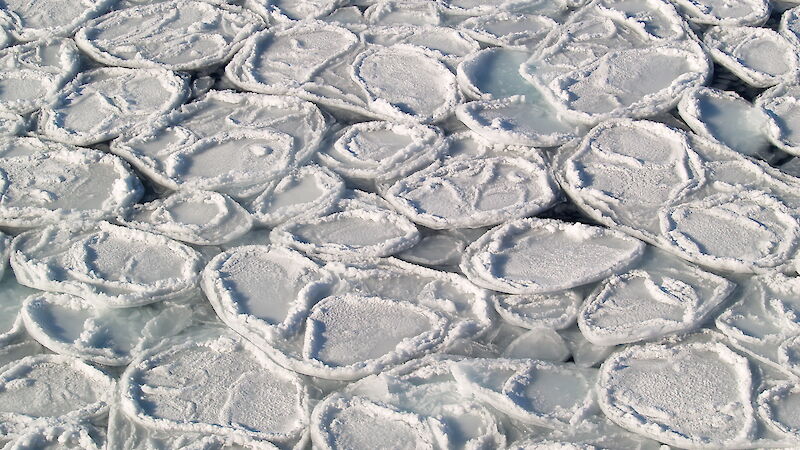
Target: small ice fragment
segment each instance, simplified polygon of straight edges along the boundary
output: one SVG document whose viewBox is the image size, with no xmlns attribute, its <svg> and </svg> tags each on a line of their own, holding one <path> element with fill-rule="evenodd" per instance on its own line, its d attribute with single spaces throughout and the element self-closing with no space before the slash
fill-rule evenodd
<svg viewBox="0 0 800 450">
<path fill-rule="evenodd" d="M 564 362 L 571 356 L 570 349 L 562 337 L 551 328 L 535 328 L 524 333 L 511 342 L 503 351 L 501 356 L 506 358 L 515 359 L 531 359 L 555 362 Z"/>
<path fill-rule="evenodd" d="M 546 294 L 513 295 L 495 294 L 493 298 L 495 308 L 503 319 L 510 324 L 528 329 L 545 328 L 550 328 L 558 330 L 569 327 L 575 322 L 583 297 L 575 291 L 567 290 Z"/>
</svg>

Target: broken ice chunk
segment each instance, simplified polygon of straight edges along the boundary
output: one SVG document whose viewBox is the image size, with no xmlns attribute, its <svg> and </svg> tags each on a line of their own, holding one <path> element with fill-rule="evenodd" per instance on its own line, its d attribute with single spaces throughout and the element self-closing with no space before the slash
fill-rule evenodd
<svg viewBox="0 0 800 450">
<path fill-rule="evenodd" d="M 75 35 L 77 45 L 92 58 L 106 65 L 136 68 L 161 68 L 173 70 L 194 70 L 203 69 L 226 62 L 240 46 L 243 40 L 264 26 L 263 22 L 253 13 L 228 4 L 188 0 L 173 0 L 115 11 L 88 22 Z"/>
<path fill-rule="evenodd" d="M 704 448 L 745 446 L 753 436 L 755 423 L 751 397 L 751 375 L 747 360 L 720 343 L 680 343 L 652 344 L 627 347 L 604 362 L 600 371 L 597 393 L 600 406 L 608 417 L 622 427 L 674 446 Z"/>
<path fill-rule="evenodd" d="M 496 225 L 508 220 L 534 215 L 550 207 L 557 199 L 557 188 L 542 158 L 531 155 L 530 159 L 504 157 L 493 157 L 470 160 L 452 160 L 415 173 L 394 183 L 383 195 L 396 209 L 418 224 L 434 229 L 476 228 Z"/>
<path fill-rule="evenodd" d="M 77 295 L 101 307 L 122 308 L 142 305 L 170 299 L 182 299 L 195 295 L 203 261 L 201 254 L 189 247 L 159 235 L 117 226 L 104 222 L 96 223 L 75 222 L 41 228 L 18 235 L 12 243 L 11 264 L 20 283 L 34 288 Z"/>
<path fill-rule="evenodd" d="M 755 104 L 764 109 L 770 118 L 764 127 L 764 131 L 771 142 L 785 152 L 795 155 L 800 155 L 800 85 L 795 80 L 777 85 L 765 91 L 755 99 Z"/>
<path fill-rule="evenodd" d="M 125 163 L 116 157 L 97 150 L 71 146 L 42 140 L 35 137 L 0 137 L 0 178 L 3 182 L 2 195 L 0 202 L 0 224 L 19 229 L 59 223 L 66 220 L 97 220 L 110 217 L 128 208 L 140 198 L 143 190 L 140 182 Z"/>
<path fill-rule="evenodd" d="M 732 72 L 743 81 L 754 87 L 766 87 L 773 86 L 789 79 L 797 70 L 800 65 L 799 59 L 795 47 L 784 37 L 776 32 L 766 28 L 722 26 L 715 26 L 706 31 L 703 40 L 707 46 L 710 56 L 718 63 Z"/>
<path fill-rule="evenodd" d="M 643 243 L 620 232 L 598 227 L 549 219 L 518 219 L 492 229 L 468 247 L 460 267 L 470 280 L 482 287 L 512 294 L 535 294 L 563 290 L 593 282 L 622 271 L 638 260 L 644 250 Z"/>
<path fill-rule="evenodd" d="M 57 141 L 78 145 L 89 145 L 112 139 L 134 126 L 152 119 L 180 105 L 188 95 L 187 83 L 185 79 L 169 71 L 158 69 L 97 68 L 83 72 L 61 90 L 48 106 L 42 107 L 39 128 L 40 134 Z"/>
<path fill-rule="evenodd" d="M 761 155 L 765 155 L 769 147 L 769 142 L 766 135 L 768 119 L 760 108 L 756 107 L 733 92 L 701 87 L 686 92 L 678 105 L 678 110 L 682 119 L 691 127 L 694 132 L 701 136 L 718 141 L 736 151 L 745 155 L 757 157 Z"/>
<path fill-rule="evenodd" d="M 648 247 L 646 255 L 636 268 L 623 274 L 613 276 L 602 282 L 586 300 L 578 317 L 578 324 L 584 336 L 595 345 L 608 346 L 628 343 L 660 337 L 668 334 L 686 332 L 698 327 L 714 312 L 733 290 L 734 284 L 721 277 L 699 269 L 667 253 Z"/>
<path fill-rule="evenodd" d="M 176 334 L 191 323 L 192 312 L 190 306 L 172 302 L 161 302 L 133 308 L 109 309 L 99 308 L 81 298 L 66 294 L 41 293 L 27 297 L 20 312 L 29 335 L 54 352 L 113 366 L 122 366 L 128 364 L 136 353 L 143 351 L 172 335 Z"/>
<path fill-rule="evenodd" d="M 0 8 L 0 21 L 7 23 L 9 32 L 18 40 L 24 42 L 60 36 L 66 37 L 70 36 L 85 22 L 105 12 L 114 4 L 116 0 L 6 0 Z"/>
</svg>

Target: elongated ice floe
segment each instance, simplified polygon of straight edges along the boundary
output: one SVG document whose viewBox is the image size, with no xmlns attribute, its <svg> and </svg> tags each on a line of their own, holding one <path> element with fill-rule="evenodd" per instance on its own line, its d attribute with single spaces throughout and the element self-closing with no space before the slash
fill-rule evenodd
<svg viewBox="0 0 800 450">
<path fill-rule="evenodd" d="M 344 193 L 345 187 L 344 181 L 337 175 L 326 168 L 315 165 L 308 165 L 297 168 L 279 180 L 272 183 L 247 205 L 255 221 L 262 225 L 275 226 L 301 215 L 324 215 L 332 211 L 338 201 Z"/>
<path fill-rule="evenodd" d="M 120 403 L 122 411 L 143 425 L 154 430 L 195 432 L 289 444 L 299 439 L 308 423 L 308 391 L 304 380 L 296 374 L 275 364 L 261 351 L 234 333 L 218 328 L 212 328 L 167 341 L 160 346 L 141 354 L 130 364 L 120 379 Z"/>
<path fill-rule="evenodd" d="M 92 58 L 107 65 L 136 68 L 161 68 L 173 70 L 197 70 L 223 63 L 233 55 L 244 39 L 264 26 L 263 21 L 249 11 L 222 3 L 187 0 L 173 0 L 111 12 L 87 23 L 75 35 L 77 45 Z"/>
<path fill-rule="evenodd" d="M 49 105 L 42 107 L 38 125 L 40 134 L 57 141 L 78 145 L 89 145 L 112 139 L 134 126 L 150 120 L 179 106 L 188 94 L 187 84 L 184 78 L 166 70 L 158 69 L 98 68 L 83 72 L 63 88 L 56 97 L 52 98 Z"/>
<path fill-rule="evenodd" d="M 72 39 L 61 39 L 53 38 L 19 45 L 0 51 L 0 64 L 3 68 L 0 72 L 0 111 L 21 114 L 28 114 L 38 109 L 47 102 L 48 98 L 54 95 L 78 72 L 79 54 Z"/>
<path fill-rule="evenodd" d="M 116 385 L 113 379 L 99 370 L 76 358 L 62 355 L 45 354 L 27 357 L 0 367 L 0 417 L 2 421 L 0 432 L 4 435 L 12 435 L 22 433 L 26 428 L 49 423 L 76 423 L 94 420 L 103 421 L 108 412 Z"/>
<path fill-rule="evenodd" d="M 239 93 L 211 90 L 200 99 L 139 126 L 112 142 L 110 151 L 125 159 L 159 185 L 169 189 L 213 189 L 235 197 L 255 195 L 262 191 L 272 182 L 285 175 L 294 165 L 305 163 L 316 151 L 328 124 L 319 109 L 312 103 L 289 97 Z"/>
<path fill-rule="evenodd" d="M 586 300 L 578 317 L 578 324 L 585 337 L 594 344 L 608 346 L 652 339 L 670 334 L 686 332 L 698 327 L 709 318 L 734 289 L 733 283 L 721 277 L 697 268 L 669 254 L 650 247 L 642 261 L 636 268 L 625 273 L 613 276 L 603 281 Z"/>
<path fill-rule="evenodd" d="M 558 291 L 586 284 L 623 271 L 643 255 L 645 244 L 618 231 L 576 223 L 569 223 L 551 219 L 534 219 L 513 220 L 490 230 L 467 248 L 460 266 L 465 275 L 472 281 L 482 287 L 512 294 L 535 294 Z"/>
<path fill-rule="evenodd" d="M 237 239 L 247 233 L 252 228 L 252 219 L 245 209 L 229 197 L 212 191 L 200 191 L 182 190 L 161 199 L 135 206 L 117 219 L 120 223 L 129 227 L 167 236 L 173 239 L 197 245 L 217 245 Z"/>
<path fill-rule="evenodd" d="M 756 157 L 766 153 L 769 146 L 767 135 L 769 120 L 760 107 L 755 106 L 735 93 L 702 87 L 687 91 L 678 104 L 678 109 L 680 116 L 698 135 L 718 141 L 736 151 L 743 154 Z"/>
<path fill-rule="evenodd" d="M 760 26 L 768 19 L 771 11 L 771 3 L 766 0 L 739 0 L 735 1 L 715 0 L 671 0 L 686 17 L 690 22 L 707 25 L 741 25 Z"/>
<path fill-rule="evenodd" d="M 118 158 L 100 151 L 45 141 L 35 137 L 9 137 L 0 139 L 0 177 L 3 181 L 3 195 L 0 201 L 0 225 L 22 229 L 68 221 L 104 219 L 119 213 L 130 207 L 141 197 L 143 190 L 140 182 L 127 165 Z"/>
<path fill-rule="evenodd" d="M 708 48 L 709 54 L 716 62 L 725 67 L 749 85 L 760 88 L 773 86 L 790 79 L 800 66 L 800 60 L 793 44 L 780 34 L 770 29 L 751 27 L 731 27 L 718 26 L 710 28 L 705 34 L 703 40 Z"/>
<path fill-rule="evenodd" d="M 172 299 L 183 299 L 195 294 L 203 262 L 202 256 L 192 248 L 159 235 L 117 226 L 105 222 L 93 223 L 74 222 L 34 230 L 18 235 L 12 243 L 11 265 L 20 283 L 37 289 L 72 294 L 86 299 L 99 307 L 116 308 L 132 307 Z"/>
<path fill-rule="evenodd" d="M 37 291 L 22 285 L 17 282 L 13 274 L 8 273 L 2 276 L 0 283 L 0 349 L 5 348 L 21 338 L 24 333 L 24 326 L 20 312 L 25 298 Z"/>
<path fill-rule="evenodd" d="M 558 25 L 553 19 L 542 15 L 528 14 L 513 14 L 505 12 L 476 16 L 459 23 L 458 28 L 464 31 L 477 40 L 487 44 L 505 47 L 530 47 L 536 44 L 549 32 Z"/>
<path fill-rule="evenodd" d="M 507 322 L 513 325 L 530 329 L 544 328 L 561 329 L 566 328 L 574 324 L 584 297 L 572 290 L 565 290 L 548 294 L 509 295 L 503 294 L 494 294 L 493 299 L 495 308 L 501 317 Z"/>
<path fill-rule="evenodd" d="M 752 381 L 748 362 L 721 343 L 679 343 L 672 343 L 631 346 L 613 355 L 602 365 L 598 382 L 598 401 L 604 413 L 620 426 L 671 445 L 694 448 L 736 447 L 748 444 L 755 431 L 755 420 L 751 397 Z"/>
<path fill-rule="evenodd" d="M 8 29 L 14 38 L 24 42 L 58 36 L 63 37 L 71 36 L 83 23 L 107 11 L 116 2 L 112 0 L 10 0 L 5 2 L 0 10 L 0 20 L 8 24 Z"/>
<path fill-rule="evenodd" d="M 536 214 L 552 206 L 558 198 L 557 188 L 543 159 L 539 158 L 531 159 L 499 157 L 481 159 L 446 162 L 415 173 L 396 182 L 383 195 L 394 207 L 416 223 L 434 229 L 474 228 L 497 225 L 506 221 Z"/>
<path fill-rule="evenodd" d="M 764 132 L 771 142 L 782 150 L 793 155 L 800 155 L 800 85 L 795 81 L 790 81 L 775 86 L 765 91 L 755 99 L 755 104 L 767 112 L 769 119 L 765 125 Z"/>
<path fill-rule="evenodd" d="M 66 294 L 40 293 L 28 297 L 22 306 L 21 316 L 29 334 L 44 346 L 57 353 L 73 356 L 110 366 L 123 366 L 131 362 L 134 355 L 160 343 L 163 339 L 178 333 L 191 323 L 192 312 L 189 305 L 165 301 L 139 307 L 110 309 L 98 307 L 82 298 Z"/>
<path fill-rule="evenodd" d="M 454 363 L 451 367 L 453 376 L 463 389 L 478 399 L 522 422 L 555 429 L 577 426 L 594 408 L 594 386 L 596 370 L 579 368 L 572 364 L 558 364 L 534 360 L 501 359 L 488 359 L 466 360 Z"/>
<path fill-rule="evenodd" d="M 244 6 L 253 11 L 266 20 L 275 17 L 282 19 L 299 20 L 320 18 L 329 14 L 348 3 L 346 0 L 244 0 Z"/>
<path fill-rule="evenodd" d="M 445 152 L 447 143 L 441 131 L 434 127 L 419 125 L 408 125 L 382 121 L 372 121 L 354 124 L 342 130 L 333 142 L 328 144 L 317 156 L 320 163 L 348 179 L 363 183 L 378 182 L 386 182 L 402 177 L 431 164 Z"/>
</svg>

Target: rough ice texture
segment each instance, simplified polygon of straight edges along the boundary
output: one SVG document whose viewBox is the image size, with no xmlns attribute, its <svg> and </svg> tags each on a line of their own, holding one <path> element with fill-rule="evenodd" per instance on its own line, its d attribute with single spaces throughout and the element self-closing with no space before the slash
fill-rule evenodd
<svg viewBox="0 0 800 450">
<path fill-rule="evenodd" d="M 0 12 L 0 20 L 8 24 L 6 26 L 14 38 L 24 42 L 53 37 L 65 37 L 70 36 L 85 22 L 105 12 L 114 4 L 114 0 L 9 0 L 4 2 Z"/>
</svg>

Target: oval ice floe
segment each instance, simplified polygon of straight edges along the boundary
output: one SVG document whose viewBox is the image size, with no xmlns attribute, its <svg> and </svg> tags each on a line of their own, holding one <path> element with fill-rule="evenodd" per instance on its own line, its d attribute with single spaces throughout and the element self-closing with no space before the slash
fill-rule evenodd
<svg viewBox="0 0 800 450">
<path fill-rule="evenodd" d="M 346 178 L 367 181 L 387 181 L 401 177 L 432 163 L 445 151 L 446 142 L 441 132 L 437 128 L 420 125 L 408 125 L 389 122 L 378 121 L 357 123 L 343 130 L 334 142 L 318 154 L 318 158 L 321 163 Z"/>
<path fill-rule="evenodd" d="M 42 107 L 38 125 L 41 134 L 53 140 L 78 145 L 89 145 L 112 139 L 135 125 L 145 122 L 176 107 L 183 102 L 188 93 L 185 79 L 169 71 L 157 69 L 98 68 L 83 72 L 61 90 L 48 106 Z"/>
<path fill-rule="evenodd" d="M 423 26 L 428 25 L 439 25 L 442 21 L 442 5 L 438 3 L 424 2 L 408 2 L 400 0 L 380 0 L 373 2 L 367 2 L 371 4 L 364 12 L 364 18 L 369 25 L 376 26 L 401 25 Z"/>
<path fill-rule="evenodd" d="M 689 21 L 699 24 L 710 25 L 747 25 L 760 26 L 768 19 L 771 9 L 770 1 L 765 0 L 739 0 L 735 1 L 719 0 L 672 0 Z"/>
<path fill-rule="evenodd" d="M 513 325 L 529 329 L 542 328 L 562 329 L 574 324 L 584 298 L 572 289 L 548 294 L 511 295 L 499 294 L 492 296 L 495 308 L 501 317 L 507 322 Z"/>
<path fill-rule="evenodd" d="M 352 449 L 397 448 L 432 449 L 436 448 L 444 424 L 431 417 L 425 418 L 413 413 L 399 410 L 393 407 L 379 404 L 362 397 L 347 397 L 340 394 L 333 394 L 315 407 L 312 417 L 311 438 L 316 448 L 329 449 L 347 448 Z"/>
<path fill-rule="evenodd" d="M 11 264 L 20 283 L 34 288 L 77 295 L 101 307 L 120 308 L 137 306 L 165 300 L 186 298 L 196 293 L 203 262 L 202 256 L 191 248 L 162 236 L 100 222 L 100 223 L 71 223 L 41 228 L 18 235 L 12 243 Z"/>
<path fill-rule="evenodd" d="M 745 191 L 738 194 L 718 194 L 696 201 L 663 208 L 659 214 L 666 247 L 686 259 L 712 268 L 740 272 L 761 271 L 779 266 L 791 258 L 800 238 L 800 224 L 783 202 L 762 192 L 754 191 Z"/>
<path fill-rule="evenodd" d="M 764 128 L 764 132 L 771 142 L 785 152 L 795 155 L 800 155 L 800 85 L 796 82 L 786 82 L 767 90 L 756 98 L 755 103 L 766 111 L 771 119 Z"/>
<path fill-rule="evenodd" d="M 253 221 L 248 212 L 236 202 L 225 195 L 209 191 L 196 191 L 187 190 L 174 193 L 168 196 L 145 204 L 137 205 L 118 218 L 119 222 L 129 227 L 164 235 L 173 239 L 197 245 L 215 245 L 225 243 L 241 237 L 251 229 Z"/>
<path fill-rule="evenodd" d="M 594 387 L 595 371 L 591 369 L 581 369 L 572 364 L 557 364 L 543 361 L 508 359 L 469 359 L 454 363 L 451 367 L 453 376 L 463 389 L 482 401 L 515 419 L 525 423 L 556 429 L 563 429 L 578 425 L 587 415 L 591 414 L 594 404 Z"/>
<path fill-rule="evenodd" d="M 433 56 L 453 70 L 466 56 L 480 49 L 480 44 L 470 37 L 462 32 L 449 27 L 427 26 L 384 26 L 365 29 L 360 35 L 367 43 L 385 46 L 400 44 L 415 46 L 428 51 Z"/>
<path fill-rule="evenodd" d="M 399 214 L 387 209 L 366 210 L 362 208 L 330 214 L 320 217 L 298 217 L 273 229 L 270 235 L 270 241 L 298 249 L 304 252 L 317 255 L 335 255 L 353 257 L 388 256 L 410 248 L 420 240 L 419 232 L 412 222 Z"/>
<path fill-rule="evenodd" d="M 8 30 L 18 41 L 30 41 L 57 36 L 70 36 L 85 22 L 105 12 L 116 2 L 111 0 L 7 0 L 0 8 L 0 19 L 8 24 Z"/>
<path fill-rule="evenodd" d="M 558 198 L 556 186 L 542 158 L 530 159 L 503 157 L 492 157 L 483 159 L 450 161 L 399 180 L 382 195 L 399 211 L 418 224 L 435 229 L 472 228 L 496 225 L 508 220 L 534 215 L 552 206 Z"/>
<path fill-rule="evenodd" d="M 301 215 L 323 215 L 331 212 L 339 198 L 343 195 L 345 187 L 343 180 L 336 174 L 325 168 L 315 165 L 308 165 L 295 169 L 284 177 L 270 185 L 247 205 L 255 221 L 262 225 L 274 226 Z"/>
<path fill-rule="evenodd" d="M 563 362 L 568 360 L 571 356 L 571 352 L 565 340 L 554 330 L 550 328 L 536 328 L 523 333 L 506 345 L 501 354 L 501 357 L 515 359 L 530 359 L 554 362 Z"/>
<path fill-rule="evenodd" d="M 800 442 L 800 401 L 800 387 L 793 383 L 783 383 L 766 390 L 759 395 L 757 401 L 759 417 L 763 420 L 773 429 L 797 442 Z"/>
<path fill-rule="evenodd" d="M 163 68 L 173 70 L 198 70 L 226 62 L 240 46 L 240 42 L 264 26 L 263 22 L 251 12 L 224 3 L 216 4 L 209 2 L 185 0 L 176 0 L 135 7 L 109 13 L 87 23 L 77 33 L 75 38 L 78 46 L 91 57 L 103 64 L 134 68 Z"/>
<path fill-rule="evenodd" d="M 604 413 L 620 426 L 668 444 L 680 447 L 705 448 L 736 447 L 747 444 L 753 434 L 755 425 L 753 408 L 751 402 L 751 375 L 747 360 L 733 352 L 721 343 L 680 343 L 676 344 L 653 344 L 629 347 L 613 355 L 602 364 L 597 387 L 598 401 Z"/>
<path fill-rule="evenodd" d="M 648 117 L 673 108 L 686 89 L 704 84 L 711 73 L 711 63 L 698 44 L 687 46 L 671 46 L 624 50 L 607 54 L 588 66 L 558 77 L 549 84 L 546 92 L 552 91 L 552 100 L 565 116 L 572 120 L 592 124 L 614 117 Z"/>
<path fill-rule="evenodd" d="M 256 342 L 271 343 L 298 334 L 311 306 L 319 300 L 333 280 L 331 274 L 306 257 L 291 249 L 275 246 L 240 246 L 216 256 L 205 268 L 202 282 L 203 290 L 222 321 L 238 332 Z"/>
<path fill-rule="evenodd" d="M 27 298 L 21 310 L 21 316 L 29 334 L 40 343 L 56 353 L 68 355 L 110 366 L 122 366 L 128 364 L 135 354 L 145 350 L 167 337 L 176 334 L 191 323 L 192 310 L 189 306 L 171 302 L 160 302 L 139 307 L 110 309 L 97 307 L 81 298 L 66 294 L 40 293 Z"/>
<path fill-rule="evenodd" d="M 733 290 L 734 284 L 721 277 L 699 269 L 671 255 L 649 248 L 647 254 L 636 268 L 620 275 L 615 275 L 603 281 L 586 300 L 578 317 L 578 324 L 585 337 L 596 345 L 608 346 L 652 339 L 670 334 L 688 332 L 704 323 Z"/>
<path fill-rule="evenodd" d="M 797 70 L 800 65 L 799 59 L 795 48 L 787 39 L 776 32 L 767 28 L 747 27 L 729 27 L 717 26 L 711 28 L 705 33 L 703 40 L 707 46 L 710 55 L 715 61 L 729 70 L 743 81 L 752 86 L 762 88 L 776 85 L 789 79 Z"/>
<path fill-rule="evenodd" d="M 320 18 L 329 14 L 348 3 L 343 0 L 244 0 L 244 6 L 258 14 L 266 20 L 272 18 L 276 15 L 282 19 L 299 20 Z"/>
<path fill-rule="evenodd" d="M 463 252 L 467 245 L 466 241 L 456 233 L 442 232 L 435 232 L 435 233 L 423 235 L 419 242 L 411 248 L 397 254 L 397 257 L 405 261 L 426 266 L 457 266 L 461 259 Z"/>
<path fill-rule="evenodd" d="M 616 226 L 635 236 L 653 241 L 660 233 L 657 211 L 664 205 L 674 203 L 684 198 L 688 192 L 704 181 L 705 170 L 702 160 L 692 148 L 686 135 L 663 124 L 642 121 L 612 120 L 599 125 L 589 132 L 573 152 L 565 151 L 563 160 L 556 171 L 561 178 L 561 185 L 570 197 L 589 215 L 607 225 Z"/>
<path fill-rule="evenodd" d="M 393 363 L 404 361 L 425 354 L 440 344 L 445 335 L 448 323 L 447 318 L 433 310 L 413 303 L 399 300 L 350 294 L 328 297 L 315 304 L 307 316 L 302 353 L 306 360 L 319 362 L 323 365 L 336 368 L 349 368 L 357 370 L 372 366 L 384 367 Z"/>
<path fill-rule="evenodd" d="M 224 150 L 214 148 L 213 142 L 230 141 L 233 135 L 243 139 L 248 135 L 266 137 L 271 133 L 282 142 L 289 140 L 284 135 L 291 136 L 291 163 L 302 164 L 315 153 L 327 127 L 325 118 L 314 104 L 296 98 L 211 90 L 200 99 L 159 117 L 134 129 L 112 142 L 110 151 L 125 159 L 159 185 L 171 189 L 179 189 L 186 177 L 183 172 L 172 173 L 170 167 L 182 158 L 191 160 L 204 153 L 206 158 Z M 216 163 L 204 163 L 205 174 L 203 180 L 222 176 L 231 169 L 231 162 L 223 160 Z M 269 180 L 258 179 L 254 185 L 234 188 L 232 184 L 228 190 L 236 190 L 231 195 L 255 195 L 269 185 Z M 186 151 L 203 139 L 205 152 L 199 150 Z M 238 151 L 242 158 L 249 154 Z M 250 152 L 253 158 L 260 158 Z"/>
<path fill-rule="evenodd" d="M 392 47 L 367 50 L 359 55 L 353 63 L 353 78 L 368 94 L 370 108 L 380 114 L 398 121 L 408 121 L 428 123 L 441 121 L 451 115 L 462 98 L 455 76 L 446 66 L 424 51 L 407 46 L 397 45 Z"/>
<path fill-rule="evenodd" d="M 525 96 L 528 101 L 539 99 L 540 95 L 538 90 L 527 80 L 520 75 L 518 68 L 532 56 L 529 51 L 517 49 L 491 47 L 473 53 L 464 59 L 457 69 L 457 78 L 459 85 L 469 98 L 481 100 L 495 100 L 515 96 Z M 462 111 L 464 107 L 459 107 L 458 111 Z"/>
<path fill-rule="evenodd" d="M 121 159 L 97 150 L 70 146 L 41 140 L 35 137 L 0 138 L 0 193 L 0 225 L 18 228 L 27 228 L 56 223 L 66 220 L 98 220 L 117 214 L 128 208 L 139 199 L 143 191 L 140 181 Z"/>
<path fill-rule="evenodd" d="M 0 282 L 0 349 L 5 348 L 11 343 L 16 341 L 23 334 L 24 326 L 20 312 L 25 298 L 37 291 L 17 283 L 16 279 L 12 273 L 6 273 Z"/>
<path fill-rule="evenodd" d="M 461 269 L 470 280 L 482 287 L 512 294 L 533 294 L 557 291 L 583 285 L 622 271 L 636 261 L 644 251 L 644 243 L 617 231 L 576 223 L 570 223 L 549 219 L 519 219 L 494 228 L 468 247 L 462 260 Z"/>
<path fill-rule="evenodd" d="M 76 358 L 66 356 L 47 354 L 27 357 L 3 366 L 0 371 L 0 431 L 5 435 L 17 434 L 26 428 L 37 424 L 75 422 L 95 420 L 102 420 L 107 413 L 116 386 L 114 380 L 99 370 Z"/>
<path fill-rule="evenodd" d="M 172 339 L 152 350 L 139 355 L 128 367 L 120 379 L 121 407 L 124 413 L 148 428 L 156 430 L 194 432 L 236 437 L 247 440 L 262 440 L 290 444 L 298 439 L 308 424 L 308 392 L 304 381 L 298 375 L 275 364 L 262 352 L 237 335 L 219 328 Z"/>
<path fill-rule="evenodd" d="M 548 33 L 558 25 L 554 20 L 546 16 L 533 14 L 515 14 L 504 12 L 489 14 L 472 17 L 460 23 L 457 27 L 464 31 L 477 40 L 490 45 L 506 47 L 531 47 L 535 45 Z"/>
<path fill-rule="evenodd" d="M 0 111 L 21 114 L 28 114 L 40 108 L 48 99 L 59 91 L 78 71 L 79 53 L 73 41 L 69 39 L 48 39 L 19 45 L 0 51 L 0 107 Z"/>
<path fill-rule="evenodd" d="M 768 124 L 768 119 L 761 109 L 740 97 L 736 93 L 701 87 L 686 92 L 678 105 L 678 110 L 682 119 L 691 127 L 694 132 L 704 137 L 715 140 L 740 153 L 756 157 L 766 152 L 769 146 L 769 142 L 765 134 Z"/>
</svg>

